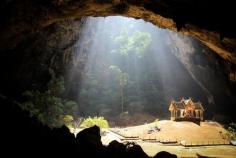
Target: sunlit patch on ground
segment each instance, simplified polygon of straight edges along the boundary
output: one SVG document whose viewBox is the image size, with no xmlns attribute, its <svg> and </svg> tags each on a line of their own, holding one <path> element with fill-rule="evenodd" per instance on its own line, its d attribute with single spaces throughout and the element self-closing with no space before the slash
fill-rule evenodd
<svg viewBox="0 0 236 158">
<path fill-rule="evenodd" d="M 108 145 L 111 141 L 115 140 L 119 142 L 134 142 L 140 145 L 146 153 L 150 156 L 154 156 L 158 152 L 162 151 L 166 151 L 175 154 L 179 157 L 197 157 L 197 154 L 204 156 L 215 157 L 222 157 L 234 158 L 236 154 L 236 147 L 229 144 L 227 136 L 226 131 L 221 125 L 216 122 L 201 122 L 200 126 L 191 122 L 177 122 L 164 120 L 148 124 L 123 128 L 116 128 L 102 129 L 101 132 L 102 137 L 101 140 L 104 145 Z M 154 130 L 156 126 L 159 130 Z M 184 140 L 186 144 L 182 144 Z M 75 131 L 79 132 L 80 130 Z M 187 144 L 188 146 L 184 146 Z"/>
</svg>

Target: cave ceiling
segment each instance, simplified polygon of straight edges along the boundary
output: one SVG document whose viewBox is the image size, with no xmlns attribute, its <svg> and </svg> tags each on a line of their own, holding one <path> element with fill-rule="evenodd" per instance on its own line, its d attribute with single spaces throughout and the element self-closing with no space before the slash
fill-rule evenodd
<svg viewBox="0 0 236 158">
<path fill-rule="evenodd" d="M 236 34 L 234 30 L 236 28 L 232 18 L 235 14 L 233 2 L 229 1 L 225 1 L 222 4 L 221 1 L 199 0 L 33 0 L 4 0 L 0 2 L 1 9 L 1 13 L 0 17 L 1 21 L 0 30 L 0 51 L 3 52 L 7 50 L 12 49 L 16 46 L 29 35 L 42 29 L 51 24 L 59 22 L 68 19 L 78 19 L 87 16 L 111 16 L 118 15 L 140 19 L 150 22 L 159 27 L 169 29 L 176 32 L 180 32 L 184 34 L 193 36 L 215 52 L 225 60 L 236 65 Z"/>
</svg>

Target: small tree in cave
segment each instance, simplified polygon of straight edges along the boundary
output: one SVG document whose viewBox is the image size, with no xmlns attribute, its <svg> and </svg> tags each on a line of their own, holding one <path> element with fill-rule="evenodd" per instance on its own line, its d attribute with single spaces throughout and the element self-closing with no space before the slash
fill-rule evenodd
<svg viewBox="0 0 236 158">
<path fill-rule="evenodd" d="M 115 49 L 111 50 L 111 53 L 117 54 L 123 58 L 123 61 L 128 61 L 128 59 L 132 59 L 134 60 L 134 64 L 133 65 L 135 66 L 138 59 L 138 58 L 142 58 L 151 42 L 151 35 L 148 33 L 139 31 L 129 32 L 125 29 L 124 28 L 119 35 L 113 38 L 113 41 L 115 45 Z M 128 68 L 123 65 L 117 66 L 112 64 L 109 68 L 114 76 L 119 83 L 121 100 L 121 111 L 123 114 L 124 110 L 124 89 L 127 84 L 128 84 L 129 74 L 121 71 L 120 67 L 124 69 L 127 70 Z"/>
<path fill-rule="evenodd" d="M 117 81 L 118 80 L 120 88 L 121 104 L 121 111 L 123 114 L 124 110 L 124 88 L 128 83 L 128 78 L 129 78 L 127 73 L 122 72 L 118 66 L 113 65 L 112 64 L 109 68 L 115 77 Z"/>
</svg>

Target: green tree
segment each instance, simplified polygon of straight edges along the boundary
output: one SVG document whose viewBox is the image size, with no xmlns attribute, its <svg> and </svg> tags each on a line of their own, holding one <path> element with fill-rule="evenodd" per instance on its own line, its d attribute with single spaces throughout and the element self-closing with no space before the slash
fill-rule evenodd
<svg viewBox="0 0 236 158">
<path fill-rule="evenodd" d="M 69 127 L 72 127 L 72 123 L 74 119 L 73 120 L 73 116 L 69 115 L 65 115 L 63 118 L 63 124 L 64 124 Z"/>
<path fill-rule="evenodd" d="M 128 83 L 129 77 L 129 75 L 127 72 L 123 72 L 121 71 L 120 67 L 124 69 L 128 70 L 129 74 L 131 69 L 132 66 L 134 70 L 135 69 L 137 65 L 137 61 L 141 58 L 142 58 L 146 51 L 147 52 L 148 47 L 151 43 L 151 36 L 149 33 L 140 31 L 129 32 L 125 29 L 121 31 L 120 35 L 117 36 L 113 38 L 113 40 L 115 44 L 115 49 L 114 49 L 110 52 L 116 54 L 121 55 L 123 63 L 129 63 L 130 59 L 133 59 L 133 63 L 130 63 L 130 68 L 126 67 L 126 64 L 121 64 L 120 66 L 112 65 L 108 68 L 112 71 L 112 73 L 118 81 L 119 83 L 120 88 L 121 106 L 121 111 L 123 114 L 124 110 L 124 101 L 125 103 L 124 94 L 124 89 Z M 138 81 L 137 82 L 135 78 L 135 83 L 139 82 Z"/>
<path fill-rule="evenodd" d="M 47 87 L 46 91 L 42 92 L 38 90 L 29 90 L 24 92 L 23 95 L 26 99 L 26 101 L 20 104 L 21 107 L 26 110 L 30 112 L 30 114 L 37 117 L 41 122 L 50 126 L 51 127 L 60 126 L 64 123 L 63 120 L 64 115 L 65 115 L 73 114 L 74 111 L 77 107 L 78 106 L 76 102 L 69 100 L 63 100 L 60 96 L 60 95 L 64 90 L 64 81 L 63 77 L 56 78 L 54 74 L 52 74 L 52 78 L 51 79 L 47 85 Z"/>
<path fill-rule="evenodd" d="M 121 71 L 119 67 L 115 65 L 111 65 L 109 68 L 112 72 L 117 80 L 118 80 L 120 88 L 121 105 L 121 111 L 123 114 L 124 110 L 124 87 L 128 84 L 128 80 L 129 76 L 128 73 L 125 73 Z"/>
<path fill-rule="evenodd" d="M 77 102 L 76 102 L 72 100 L 64 100 L 63 103 L 64 107 L 63 105 L 63 113 L 66 114 L 70 114 L 75 117 L 77 115 L 78 111 L 78 106 Z"/>
<path fill-rule="evenodd" d="M 150 45 L 151 41 L 151 36 L 150 34 L 146 32 L 136 31 L 134 32 L 130 35 L 127 30 L 123 30 L 120 34 L 120 35 L 114 38 L 114 42 L 117 44 L 118 48 L 113 50 L 112 49 L 112 53 L 118 53 L 122 55 L 123 56 L 127 56 L 131 53 L 133 53 L 138 57 L 142 57 L 146 51 L 147 47 Z"/>
</svg>

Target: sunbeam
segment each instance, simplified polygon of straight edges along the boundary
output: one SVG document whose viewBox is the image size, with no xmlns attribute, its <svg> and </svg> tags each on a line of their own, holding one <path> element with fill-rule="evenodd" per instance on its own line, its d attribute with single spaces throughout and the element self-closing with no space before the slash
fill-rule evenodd
<svg viewBox="0 0 236 158">
<path fill-rule="evenodd" d="M 82 30 L 74 50 L 74 64 L 69 70 L 68 77 L 70 81 L 68 90 L 70 95 L 73 94 L 74 98 L 78 103 L 78 115 L 82 117 L 95 116 L 102 116 L 109 120 L 110 124 L 114 126 L 121 125 L 141 124 L 148 121 L 152 121 L 156 118 L 161 118 L 166 119 L 170 116 L 167 107 L 171 100 L 178 100 L 191 97 L 194 101 L 201 101 L 206 106 L 211 103 L 209 99 L 210 92 L 201 81 L 201 77 L 194 72 L 195 66 L 191 64 L 192 56 L 200 51 L 194 39 L 177 34 L 168 30 L 158 28 L 147 22 L 130 18 L 114 16 L 108 17 L 89 17 L 84 19 Z M 137 114 L 141 115 L 144 117 L 135 118 Z M 125 117 L 130 118 L 125 123 Z M 131 121 L 136 118 L 135 122 Z"/>
</svg>

